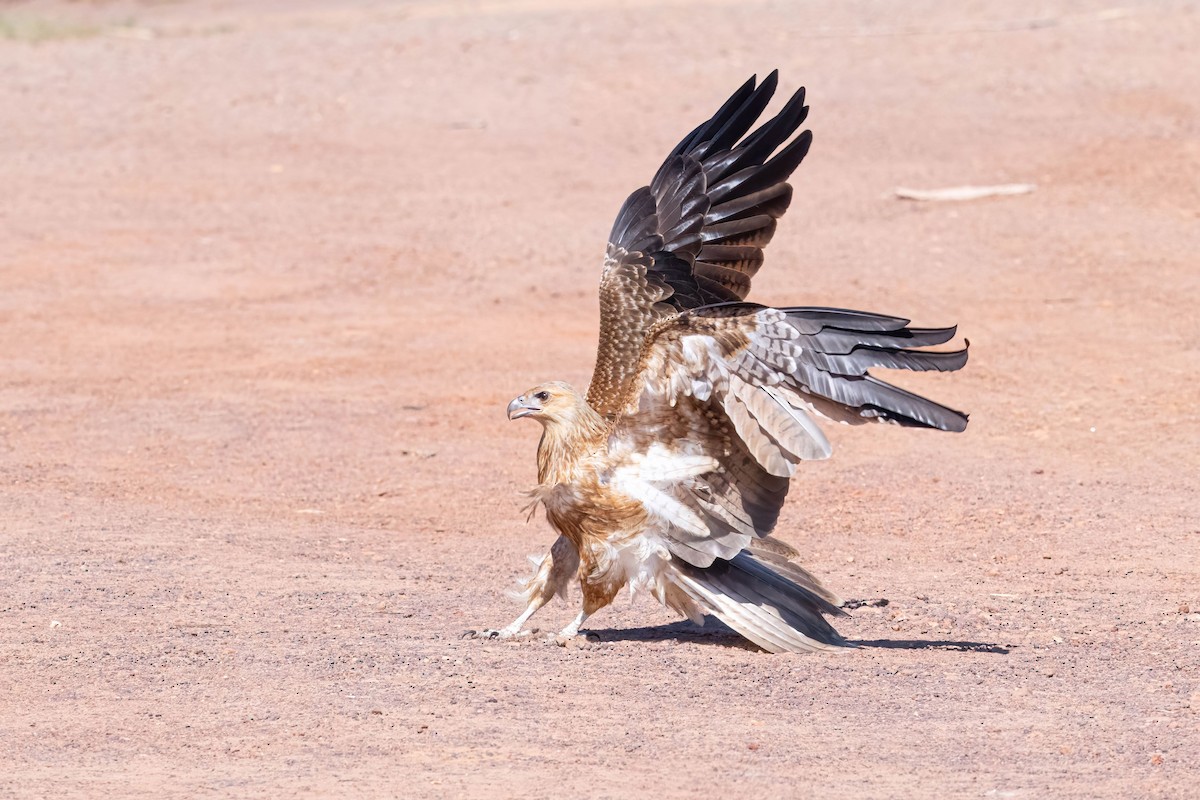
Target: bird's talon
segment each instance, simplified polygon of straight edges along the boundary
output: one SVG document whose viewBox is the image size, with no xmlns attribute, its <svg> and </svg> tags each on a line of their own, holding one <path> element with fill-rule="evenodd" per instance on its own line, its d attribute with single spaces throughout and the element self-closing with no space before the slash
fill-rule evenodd
<svg viewBox="0 0 1200 800">
<path fill-rule="evenodd" d="M 562 632 L 549 638 L 558 646 L 570 649 L 589 649 L 595 644 L 601 641 L 599 636 L 593 633 L 575 632 L 577 633 Z"/>
<path fill-rule="evenodd" d="M 487 629 L 483 629 L 479 630 L 469 629 L 462 634 L 460 638 L 465 639 L 486 639 L 507 638 L 513 634 L 506 634 L 503 630 Z"/>
</svg>

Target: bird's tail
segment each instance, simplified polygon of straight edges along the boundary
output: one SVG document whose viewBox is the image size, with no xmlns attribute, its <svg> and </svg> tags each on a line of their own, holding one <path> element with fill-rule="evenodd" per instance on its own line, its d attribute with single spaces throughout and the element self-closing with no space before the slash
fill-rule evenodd
<svg viewBox="0 0 1200 800">
<path fill-rule="evenodd" d="M 715 616 L 738 633 L 769 652 L 809 652 L 849 646 L 825 618 L 824 614 L 846 616 L 845 612 L 820 594 L 780 573 L 751 553 L 742 552 L 730 560 L 717 559 L 708 568 L 698 568 L 679 559 L 672 560 L 672 583 L 695 607 L 683 610 L 691 617 L 696 610 Z"/>
</svg>

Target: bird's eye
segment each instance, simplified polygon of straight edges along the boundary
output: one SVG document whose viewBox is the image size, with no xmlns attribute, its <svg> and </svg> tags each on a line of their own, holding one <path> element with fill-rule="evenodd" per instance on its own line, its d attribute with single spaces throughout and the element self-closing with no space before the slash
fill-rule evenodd
<svg viewBox="0 0 1200 800">
<path fill-rule="evenodd" d="M 534 395 L 535 399 L 540 402 L 544 402 L 548 400 L 549 396 L 548 392 L 544 391 L 539 391 Z"/>
</svg>

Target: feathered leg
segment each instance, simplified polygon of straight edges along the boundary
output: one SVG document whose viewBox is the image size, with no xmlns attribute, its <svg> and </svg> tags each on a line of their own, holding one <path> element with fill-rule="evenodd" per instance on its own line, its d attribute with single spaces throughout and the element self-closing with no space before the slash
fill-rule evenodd
<svg viewBox="0 0 1200 800">
<path fill-rule="evenodd" d="M 590 571 L 580 575 L 580 585 L 582 600 L 582 608 L 577 616 L 559 635 L 565 637 L 574 637 L 578 635 L 581 625 L 592 615 L 602 608 L 610 604 L 621 588 L 622 583 L 609 583 L 605 582 L 595 583 L 589 582 Z"/>
<path fill-rule="evenodd" d="M 578 571 L 579 555 L 573 543 L 563 536 L 559 536 L 552 546 L 549 553 L 540 561 L 536 573 L 525 584 L 520 596 L 527 600 L 527 607 L 512 623 L 497 631 L 485 631 L 483 635 L 500 638 L 509 638 L 522 633 L 522 628 L 531 616 L 557 594 L 564 594 L 570 580 Z"/>
<path fill-rule="evenodd" d="M 577 635 L 582 624 L 590 615 L 585 611 L 581 610 L 574 620 L 560 632 L 560 636 L 569 637 L 573 637 Z"/>
</svg>

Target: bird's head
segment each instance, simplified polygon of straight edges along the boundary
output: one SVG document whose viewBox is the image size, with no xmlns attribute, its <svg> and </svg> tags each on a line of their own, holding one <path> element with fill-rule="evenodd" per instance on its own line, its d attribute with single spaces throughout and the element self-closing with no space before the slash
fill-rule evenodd
<svg viewBox="0 0 1200 800">
<path fill-rule="evenodd" d="M 507 411 L 510 420 L 528 417 L 535 419 L 545 425 L 552 422 L 571 424 L 577 418 L 581 406 L 585 405 L 582 399 L 570 385 L 556 381 L 541 384 L 530 389 L 510 402 Z"/>
</svg>

